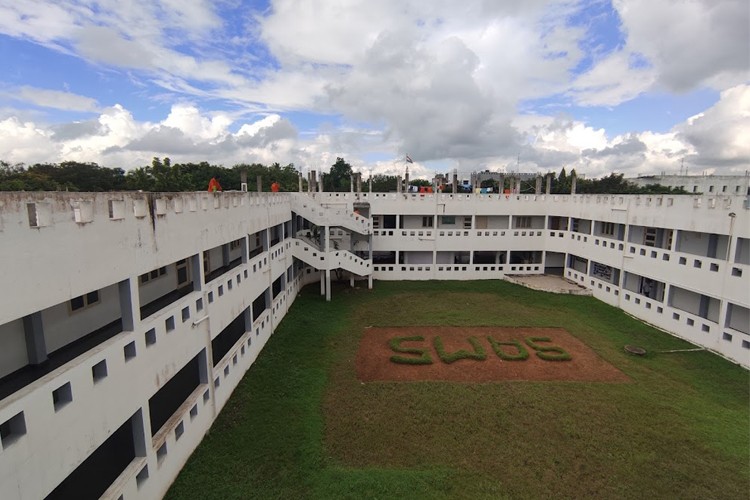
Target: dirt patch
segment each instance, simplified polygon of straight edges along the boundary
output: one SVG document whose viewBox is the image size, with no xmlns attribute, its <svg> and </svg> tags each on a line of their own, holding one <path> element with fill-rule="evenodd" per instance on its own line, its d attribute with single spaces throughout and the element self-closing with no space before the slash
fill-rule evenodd
<svg viewBox="0 0 750 500">
<path fill-rule="evenodd" d="M 416 381 L 435 380 L 473 382 L 483 382 L 513 380 L 551 380 L 625 382 L 631 380 L 626 375 L 600 357 L 590 348 L 562 328 L 439 327 L 403 327 L 399 328 L 371 328 L 364 331 L 356 357 L 356 374 L 360 381 Z M 476 345 L 481 346 L 486 359 L 459 359 L 451 363 L 444 362 L 438 352 L 441 346 L 444 353 L 454 353 L 460 349 L 476 354 Z M 527 359 L 507 360 L 496 354 L 491 338 L 508 357 L 518 356 L 525 350 L 528 355 Z M 394 355 L 403 359 L 429 359 L 430 364 L 407 364 L 395 363 L 391 359 Z M 547 360 L 543 349 L 556 348 L 560 349 L 546 351 L 547 357 L 556 357 L 563 351 L 571 356 L 569 360 Z M 396 352 L 389 343 L 396 338 L 395 345 L 403 352 Z M 404 337 L 422 337 L 424 340 L 404 340 Z M 548 338 L 549 341 L 532 341 L 536 337 Z"/>
</svg>

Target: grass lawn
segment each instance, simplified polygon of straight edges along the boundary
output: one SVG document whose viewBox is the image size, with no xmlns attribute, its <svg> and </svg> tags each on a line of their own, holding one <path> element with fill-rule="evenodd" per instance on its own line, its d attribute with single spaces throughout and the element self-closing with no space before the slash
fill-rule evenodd
<svg viewBox="0 0 750 500">
<path fill-rule="evenodd" d="M 750 485 L 750 373 L 708 352 L 660 354 L 655 351 L 692 347 L 687 343 L 647 326 L 590 297 L 546 294 L 500 281 L 473 282 L 376 282 L 374 290 L 338 288 L 329 304 L 319 297 L 317 284 L 303 291 L 171 488 L 166 498 L 388 498 L 747 498 Z M 547 382 L 502 382 L 475 384 L 444 382 L 358 382 L 353 361 L 365 326 L 562 326 L 631 378 L 631 383 Z M 635 344 L 650 351 L 644 358 L 624 354 L 624 344 Z"/>
</svg>

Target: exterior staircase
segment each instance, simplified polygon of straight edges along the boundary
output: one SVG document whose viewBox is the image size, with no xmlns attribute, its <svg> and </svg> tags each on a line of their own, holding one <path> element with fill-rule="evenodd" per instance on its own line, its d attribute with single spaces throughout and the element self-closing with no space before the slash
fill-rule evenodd
<svg viewBox="0 0 750 500">
<path fill-rule="evenodd" d="M 360 276 L 366 276 L 371 274 L 372 270 L 372 261 L 360 257 L 351 252 L 343 250 L 330 250 L 326 253 L 306 239 L 302 238 L 293 238 L 292 255 L 305 263 L 318 270 L 332 270 L 340 268 Z"/>
<path fill-rule="evenodd" d="M 299 215 L 319 226 L 341 227 L 365 236 L 371 234 L 372 226 L 370 219 L 344 209 L 324 207 L 312 198 L 307 196 L 294 196 L 292 199 L 292 210 Z"/>
</svg>

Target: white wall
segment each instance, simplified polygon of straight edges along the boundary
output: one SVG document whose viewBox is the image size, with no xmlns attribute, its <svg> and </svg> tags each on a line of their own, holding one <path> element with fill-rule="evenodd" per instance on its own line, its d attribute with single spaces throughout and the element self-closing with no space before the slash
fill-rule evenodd
<svg viewBox="0 0 750 500">
<path fill-rule="evenodd" d="M 25 339 L 25 334 L 22 319 L 18 319 L 0 326 L 0 378 L 21 368 L 28 364 L 28 358 Z"/>
<path fill-rule="evenodd" d="M 668 305 L 695 315 L 698 315 L 700 310 L 700 294 L 677 287 L 673 286 L 670 289 Z"/>
<path fill-rule="evenodd" d="M 99 302 L 76 311 L 70 311 L 69 301 L 42 310 L 42 320 L 45 340 L 48 353 L 52 353 L 58 349 L 120 318 L 120 307 L 118 285 L 112 285 L 99 290 Z"/>
<path fill-rule="evenodd" d="M 744 307 L 730 303 L 728 306 L 730 310 L 728 314 L 727 326 L 733 329 L 744 333 L 750 335 L 750 308 Z"/>
</svg>

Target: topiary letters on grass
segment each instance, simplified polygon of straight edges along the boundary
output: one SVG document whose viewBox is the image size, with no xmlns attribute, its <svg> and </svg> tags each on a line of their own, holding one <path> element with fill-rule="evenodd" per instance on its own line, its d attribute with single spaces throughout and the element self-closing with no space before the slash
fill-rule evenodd
<svg viewBox="0 0 750 500">
<path fill-rule="evenodd" d="M 434 364 L 428 346 L 403 347 L 401 342 L 424 342 L 425 338 L 421 336 L 392 337 L 387 343 L 393 352 L 405 354 L 413 354 L 418 356 L 406 356 L 394 355 L 390 357 L 390 361 L 397 364 L 422 365 Z M 463 359 L 478 361 L 485 361 L 487 357 L 486 351 L 479 339 L 473 336 L 466 339 L 473 349 L 472 351 L 462 349 L 452 352 L 446 352 L 441 336 L 434 336 L 433 341 L 433 346 L 439 358 L 443 363 L 450 364 Z M 498 358 L 505 361 L 524 361 L 530 358 L 529 352 L 520 340 L 509 340 L 499 341 L 487 335 L 487 341 Z M 553 342 L 549 337 L 525 337 L 524 341 L 535 353 L 539 358 L 545 361 L 572 361 L 572 356 L 560 346 L 540 344 Z"/>
</svg>

